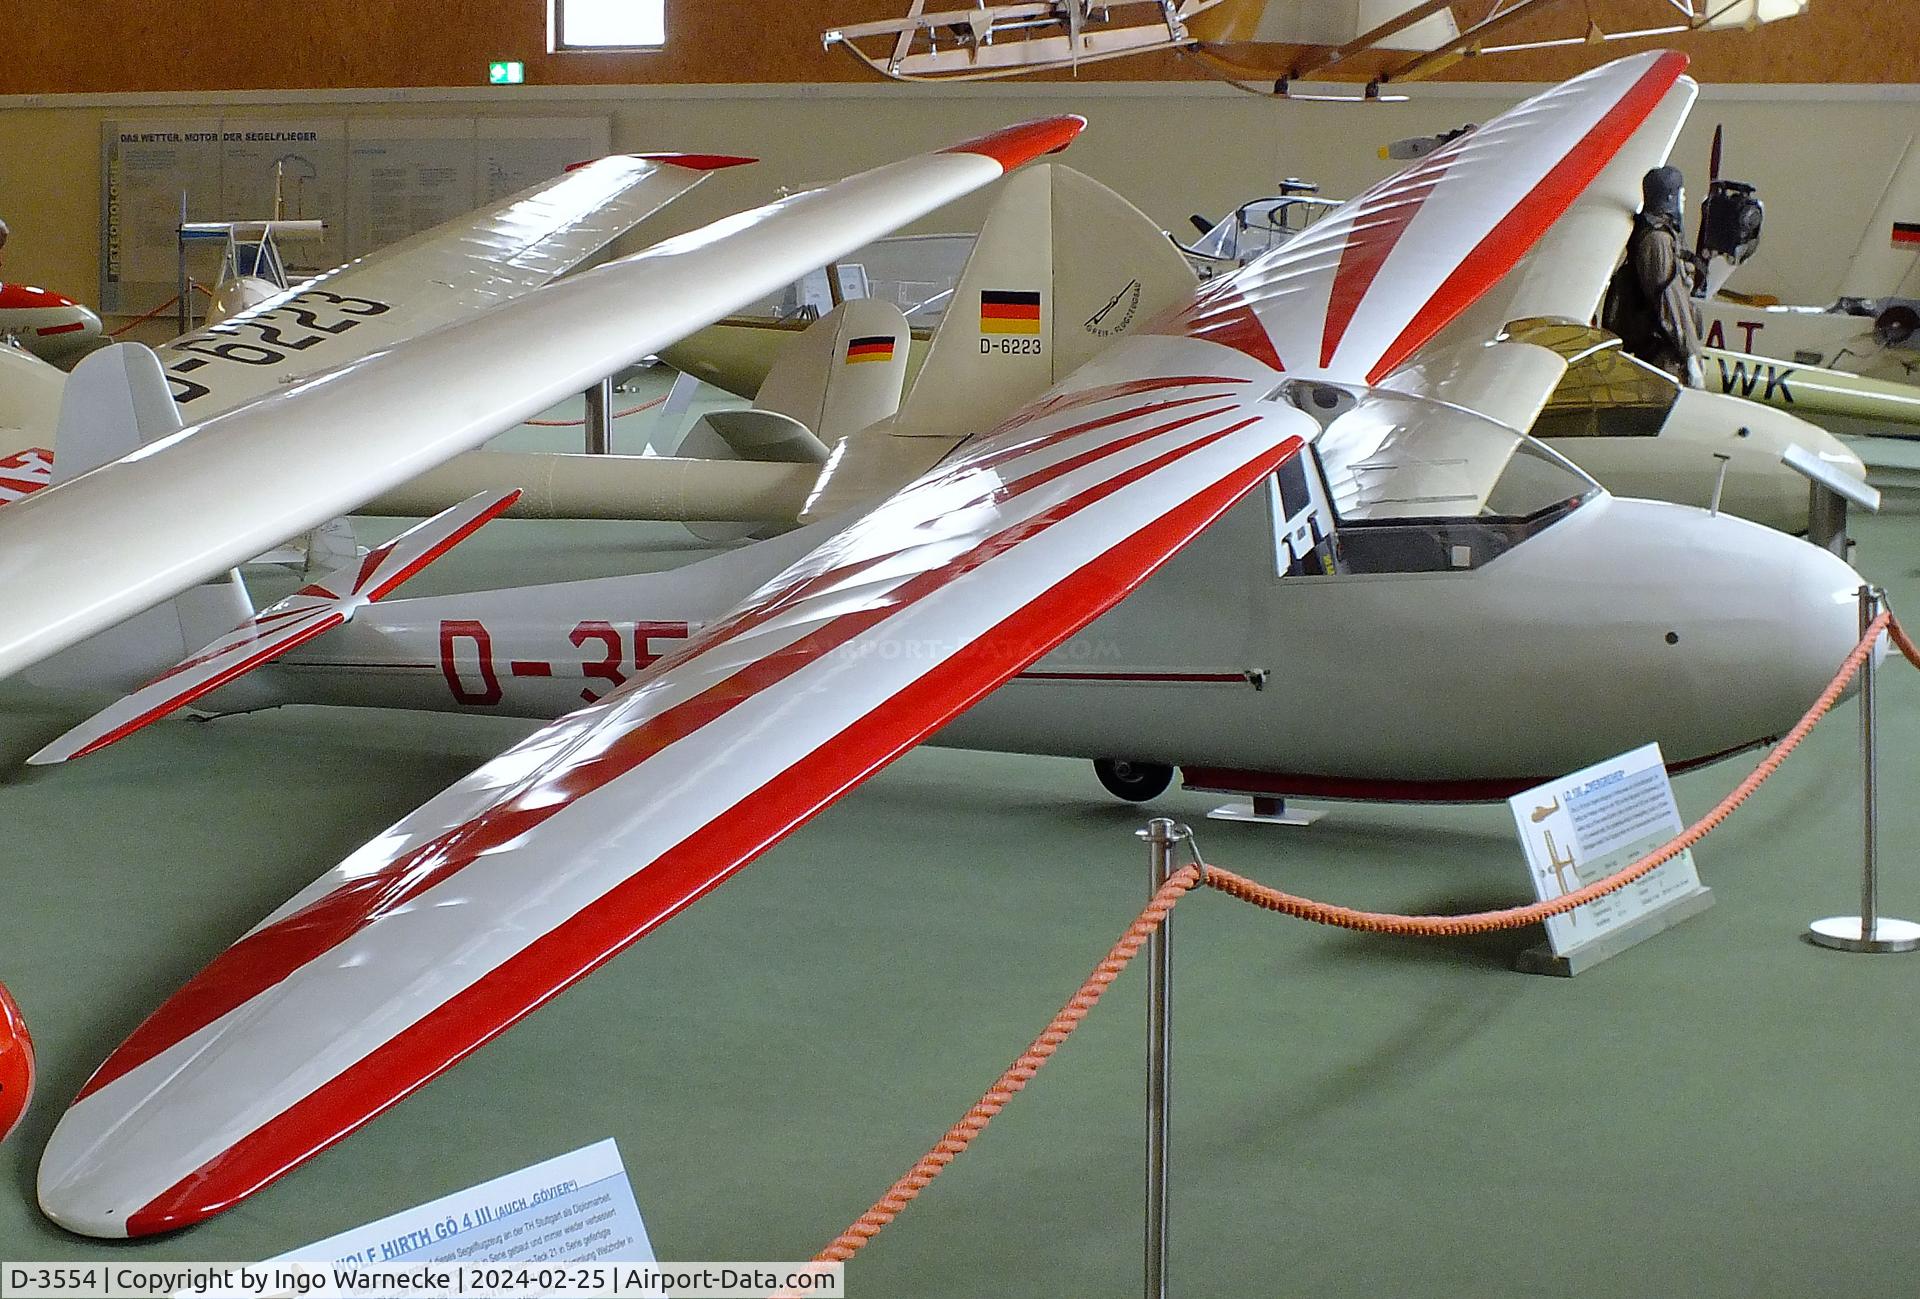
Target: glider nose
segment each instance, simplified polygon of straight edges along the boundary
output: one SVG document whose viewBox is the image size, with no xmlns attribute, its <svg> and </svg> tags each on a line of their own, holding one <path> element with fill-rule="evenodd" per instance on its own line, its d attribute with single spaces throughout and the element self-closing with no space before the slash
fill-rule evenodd
<svg viewBox="0 0 1920 1299">
<path fill-rule="evenodd" d="M 1826 550 L 1791 538 L 1782 538 L 1792 549 L 1789 610 L 1791 643 L 1796 661 L 1794 675 L 1808 687 L 1808 704 L 1828 685 L 1862 635 L 1859 623 L 1859 592 L 1865 581 L 1849 564 Z M 1886 643 L 1883 639 L 1875 650 L 1876 663 L 1886 656 Z"/>
</svg>

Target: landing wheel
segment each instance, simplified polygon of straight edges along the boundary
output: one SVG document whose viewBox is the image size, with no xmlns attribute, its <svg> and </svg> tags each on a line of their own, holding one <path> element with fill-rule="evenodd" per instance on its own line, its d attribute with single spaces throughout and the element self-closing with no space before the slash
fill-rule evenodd
<svg viewBox="0 0 1920 1299">
<path fill-rule="evenodd" d="M 1165 792 L 1172 782 L 1174 770 L 1170 765 L 1111 759 L 1100 759 L 1093 762 L 1096 775 L 1105 789 L 1118 798 L 1133 802 L 1150 801 Z"/>
</svg>

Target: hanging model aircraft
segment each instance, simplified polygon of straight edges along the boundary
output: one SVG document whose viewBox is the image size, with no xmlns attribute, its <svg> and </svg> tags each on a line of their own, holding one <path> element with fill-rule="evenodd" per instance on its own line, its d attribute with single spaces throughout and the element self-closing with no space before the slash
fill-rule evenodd
<svg viewBox="0 0 1920 1299">
<path fill-rule="evenodd" d="M 567 713 L 383 833 L 260 924 L 146 1021 L 91 1079 L 56 1131 L 41 1165 L 41 1206 L 69 1229 L 110 1237 L 166 1231 L 223 1210 L 367 1121 L 694 901 L 904 750 L 924 739 L 1179 762 L 1194 783 L 1315 781 L 1376 794 L 1410 774 L 1438 797 L 1484 791 L 1656 732 L 1677 759 L 1698 759 L 1783 731 L 1855 638 L 1852 570 L 1825 551 L 1723 514 L 1614 497 L 1519 433 L 1565 372 L 1555 352 L 1501 336 L 1506 320 L 1590 316 L 1624 234 L 1639 176 L 1668 149 L 1694 93 L 1677 55 L 1625 59 L 1546 93 L 1349 203 L 1301 240 L 1192 294 L 986 430 L 865 429 L 835 448 L 812 501 L 819 523 L 671 575 L 466 598 L 455 667 L 487 631 L 501 700 Z M 1072 136 L 1056 122 L 878 170 L 589 273 L 280 396 L 272 413 L 240 411 L 0 513 L 0 554 L 24 544 L 32 582 L 0 573 L 0 600 L 22 599 L 19 625 L 0 629 L 0 670 L 15 670 L 206 579 L 283 529 L 332 512 L 651 349 Z M 296 648 L 352 645 L 373 680 L 414 698 L 411 625 L 445 645 L 455 605 L 372 603 L 396 579 L 505 503 L 485 496 L 257 619 L 237 637 L 265 652 L 283 624 L 351 619 Z M 59 554 L 72 527 L 107 555 L 148 526 L 136 506 L 163 484 L 217 465 L 254 487 L 226 518 L 153 535 L 153 552 L 109 583 Z M 1032 365 L 1045 288 L 963 285 L 971 357 Z M 485 416 L 427 399 L 410 380 L 460 356 L 484 368 Z M 385 404 L 401 443 L 377 466 L 342 418 Z M 349 432 L 276 487 L 278 464 L 321 419 Z M 175 685 L 253 656 L 236 641 L 174 674 Z M 139 721 L 176 688 L 161 682 L 107 729 Z M 870 484 L 918 461 L 909 481 L 871 503 Z M 532 351 L 507 345 L 537 321 Z M 657 659 L 621 683 L 634 653 Z M 463 688 L 493 696 L 483 668 Z"/>
<path fill-rule="evenodd" d="M 1566 12 L 1558 0 L 1499 0 L 1464 4 L 1456 0 L 1023 0 L 930 11 L 927 0 L 913 0 L 903 18 L 842 25 L 822 34 L 825 47 L 843 49 L 877 74 L 904 81 L 995 79 L 1168 50 L 1190 55 L 1215 74 L 1238 82 L 1262 82 L 1261 91 L 1300 97 L 1293 84 L 1305 79 L 1367 82 L 1365 99 L 1376 99 L 1383 84 L 1426 78 L 1466 58 L 1542 47 L 1588 45 L 1706 30 L 1745 29 L 1806 12 L 1809 0 L 1668 0 L 1662 4 L 1612 4 L 1597 14 L 1590 3 L 1581 10 L 1581 22 L 1549 30 L 1536 23 L 1523 40 L 1495 43 L 1518 24 Z"/>
</svg>

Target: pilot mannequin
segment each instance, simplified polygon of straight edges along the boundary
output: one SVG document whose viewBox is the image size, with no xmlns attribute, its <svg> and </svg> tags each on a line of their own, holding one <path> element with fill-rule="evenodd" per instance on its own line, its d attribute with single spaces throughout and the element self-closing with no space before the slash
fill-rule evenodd
<svg viewBox="0 0 1920 1299">
<path fill-rule="evenodd" d="M 1683 246 L 1684 179 L 1679 169 L 1665 166 L 1648 171 L 1642 181 L 1643 203 L 1628 240 L 1625 259 L 1612 278 L 1602 316 L 1602 326 L 1621 337 L 1625 351 L 1693 386 L 1701 385 L 1702 358 L 1699 322 L 1693 296 L 1695 269 L 1691 255 Z"/>
</svg>

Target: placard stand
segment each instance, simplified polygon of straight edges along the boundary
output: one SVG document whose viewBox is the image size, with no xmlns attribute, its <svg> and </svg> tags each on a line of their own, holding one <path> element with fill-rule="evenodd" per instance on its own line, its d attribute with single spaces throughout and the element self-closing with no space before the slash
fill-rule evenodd
<svg viewBox="0 0 1920 1299">
<path fill-rule="evenodd" d="M 1572 894 L 1607 877 L 1666 844 L 1684 829 L 1659 745 L 1649 744 L 1520 793 L 1509 800 L 1536 897 L 1543 901 Z M 1513 967 L 1521 972 L 1570 978 L 1709 908 L 1713 892 L 1700 882 L 1690 851 L 1681 851 L 1628 886 L 1546 921 L 1548 942 L 1519 953 Z"/>
<path fill-rule="evenodd" d="M 1702 884 L 1696 891 L 1675 897 L 1659 908 L 1617 928 L 1599 934 L 1592 940 L 1564 953 L 1555 952 L 1550 942 L 1543 942 L 1517 954 L 1513 967 L 1517 972 L 1560 977 L 1572 977 L 1710 908 L 1714 902 L 1713 890 Z"/>
</svg>

